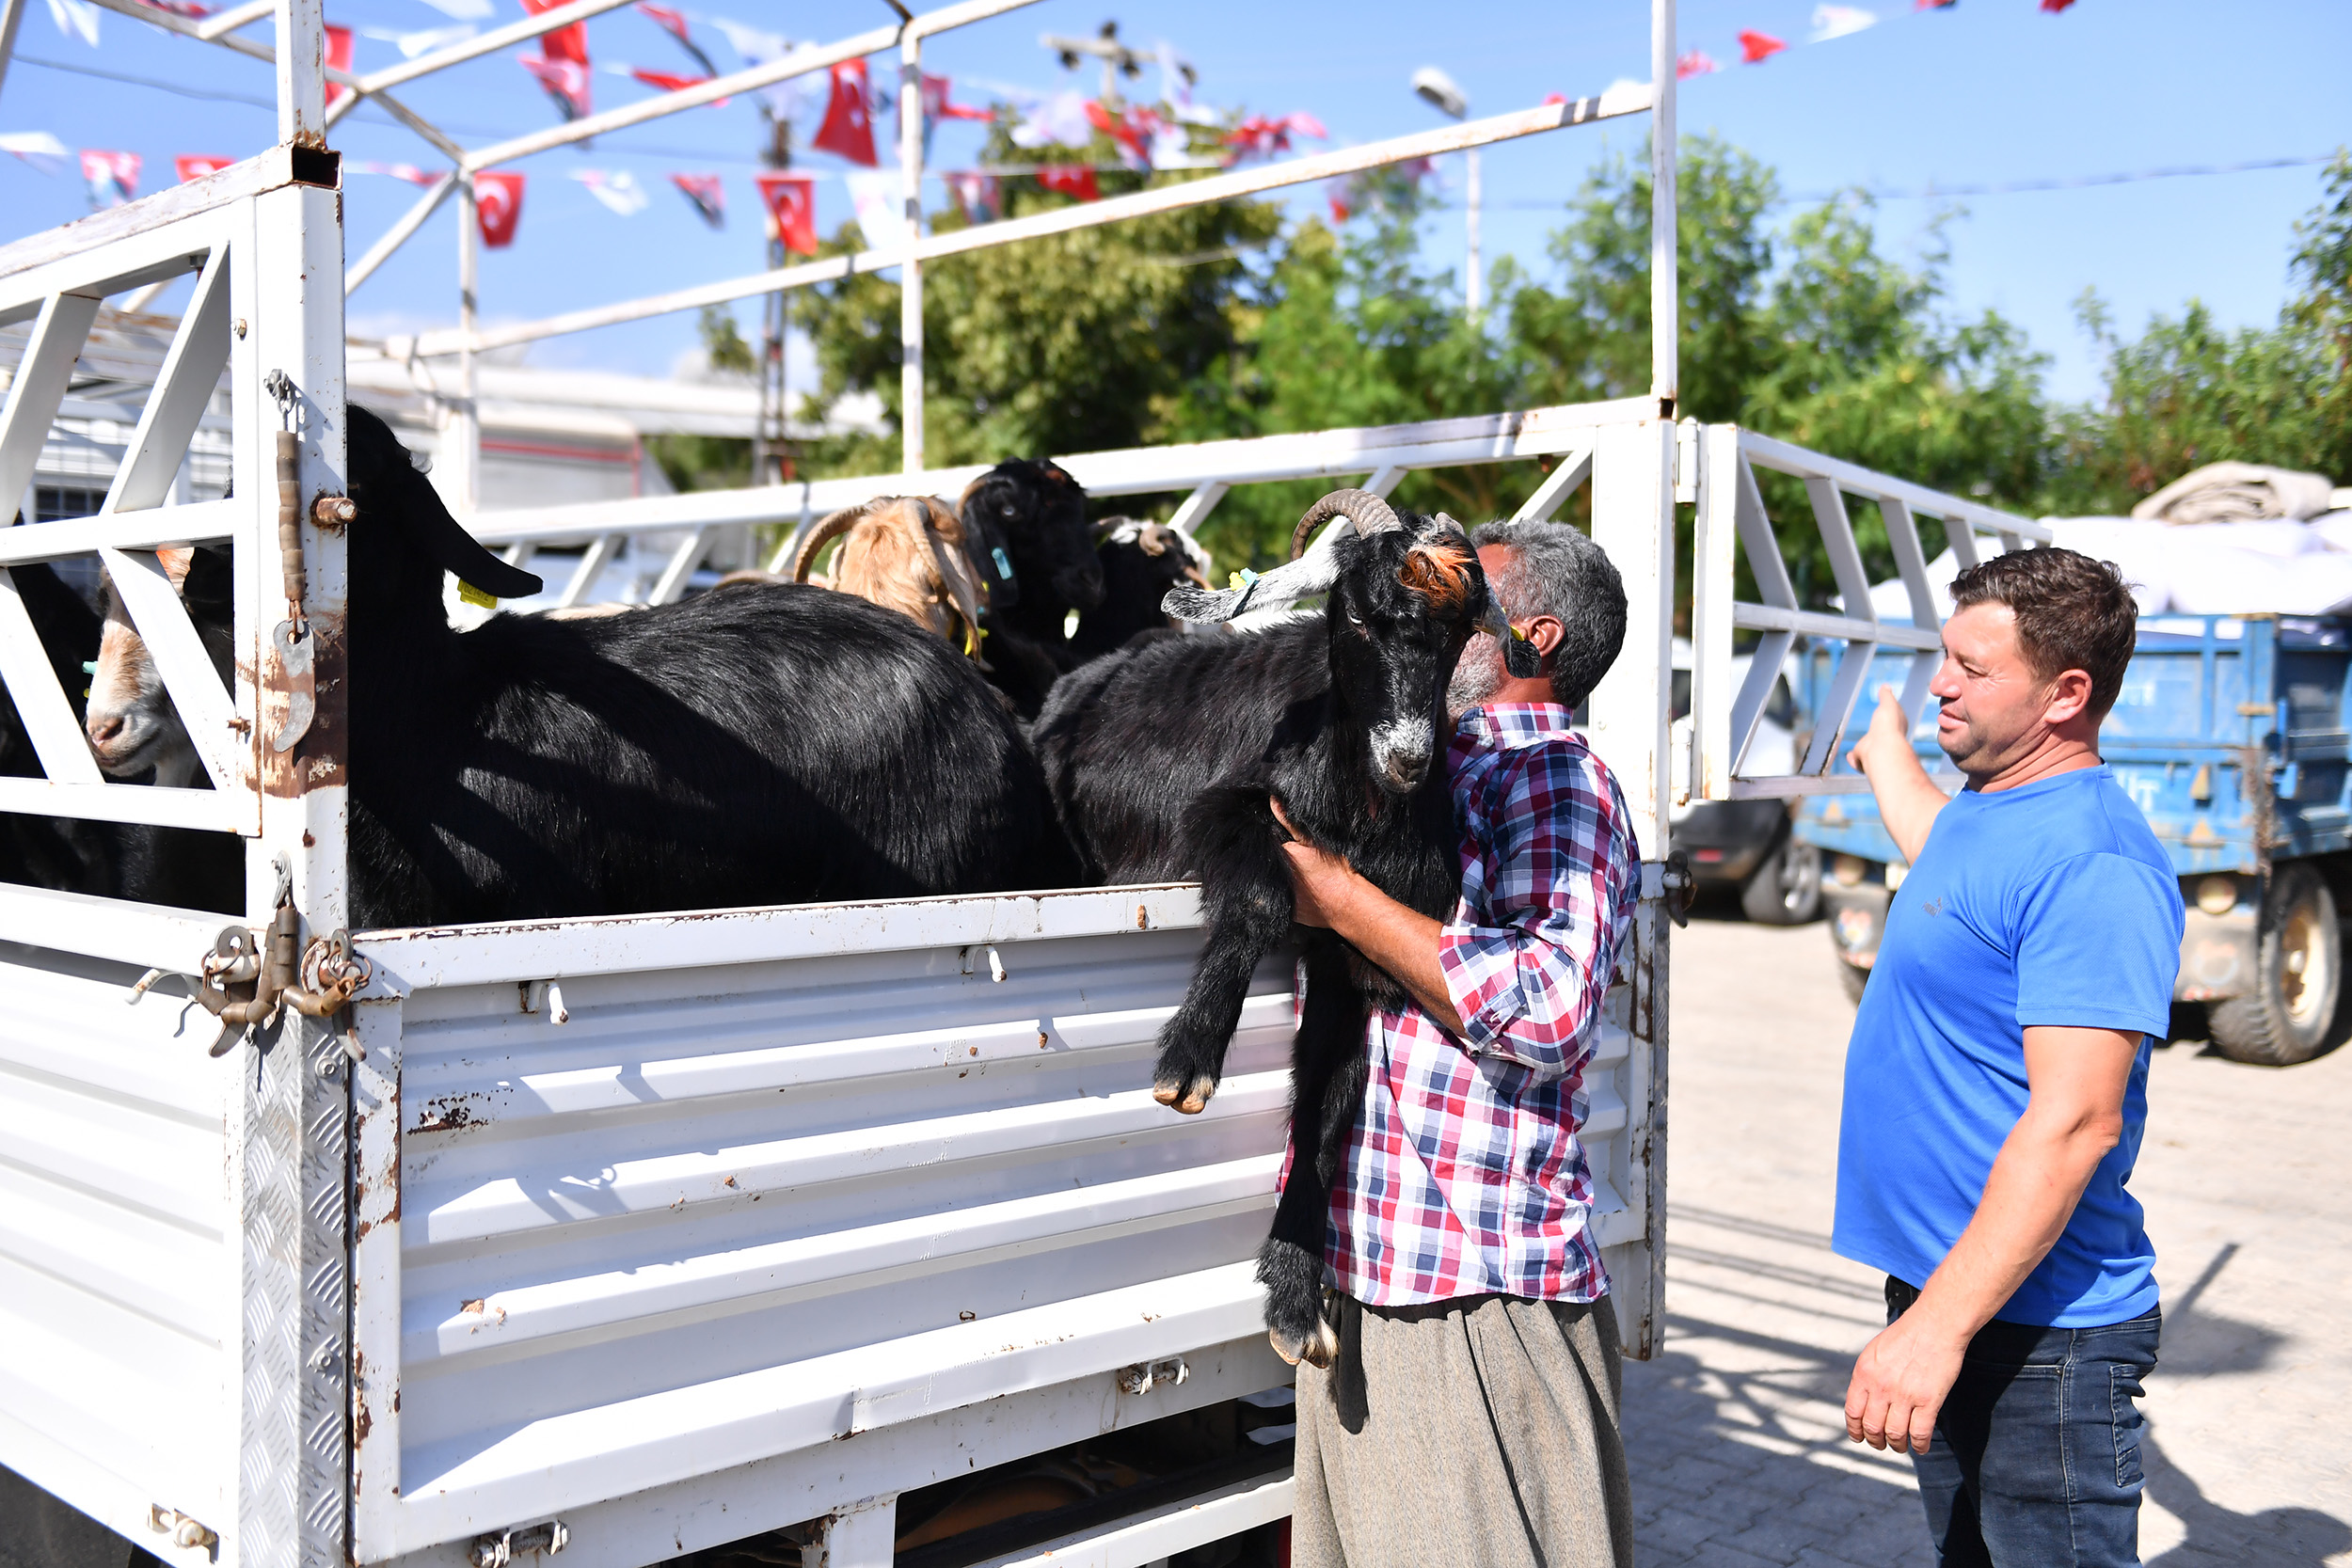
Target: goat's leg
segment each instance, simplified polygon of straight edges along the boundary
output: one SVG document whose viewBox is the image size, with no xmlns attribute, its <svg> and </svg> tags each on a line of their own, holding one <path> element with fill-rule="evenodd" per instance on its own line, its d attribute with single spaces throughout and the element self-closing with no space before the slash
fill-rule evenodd
<svg viewBox="0 0 2352 1568">
<path fill-rule="evenodd" d="M 1206 941 L 1182 1004 L 1161 1031 L 1153 1093 L 1156 1100 L 1187 1115 L 1200 1112 L 1215 1093 L 1250 978 L 1262 959 L 1290 932 L 1295 903 L 1262 787 L 1237 786 L 1204 792 L 1196 821 L 1208 831 L 1194 835 L 1202 849 L 1201 878 L 1207 909 Z"/>
<path fill-rule="evenodd" d="M 1363 1056 L 1363 1003 L 1341 961 L 1327 954 L 1310 958 L 1306 1005 L 1294 1045 L 1293 1154 L 1290 1170 L 1270 1233 L 1261 1251 L 1256 1277 L 1267 1288 L 1266 1321 L 1273 1348 L 1288 1362 L 1327 1367 L 1337 1350 L 1337 1336 L 1322 1310 L 1329 1194 L 1354 1108 L 1351 1101 L 1335 1141 L 1327 1131 L 1335 1118 L 1334 1094 L 1361 1098 L 1361 1072 L 1350 1075 L 1349 1063 Z"/>
</svg>

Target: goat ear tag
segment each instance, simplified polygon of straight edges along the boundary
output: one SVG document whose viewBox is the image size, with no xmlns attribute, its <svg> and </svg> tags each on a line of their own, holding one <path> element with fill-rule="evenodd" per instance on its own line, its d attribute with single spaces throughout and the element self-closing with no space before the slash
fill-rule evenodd
<svg viewBox="0 0 2352 1568">
<path fill-rule="evenodd" d="M 284 678 L 288 701 L 285 718 L 270 748 L 280 755 L 290 751 L 309 730 L 315 716 L 315 677 L 312 660 L 312 639 L 308 634 L 297 638 L 292 619 L 278 623 L 272 633 L 272 642 Z"/>
<path fill-rule="evenodd" d="M 458 594 L 462 602 L 485 609 L 495 610 L 501 602 L 496 596 L 461 578 L 458 583 Z"/>
</svg>

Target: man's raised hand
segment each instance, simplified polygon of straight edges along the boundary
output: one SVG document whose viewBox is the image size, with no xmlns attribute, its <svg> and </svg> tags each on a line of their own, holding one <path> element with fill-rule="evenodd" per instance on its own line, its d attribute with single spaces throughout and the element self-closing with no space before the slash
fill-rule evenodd
<svg viewBox="0 0 2352 1568">
<path fill-rule="evenodd" d="M 1882 684 L 1878 689 L 1878 703 L 1865 736 L 1849 752 L 1849 764 L 1876 781 L 1880 768 L 1908 760 L 1913 769 L 1919 768 L 1910 742 L 1910 721 L 1892 685 Z"/>
</svg>

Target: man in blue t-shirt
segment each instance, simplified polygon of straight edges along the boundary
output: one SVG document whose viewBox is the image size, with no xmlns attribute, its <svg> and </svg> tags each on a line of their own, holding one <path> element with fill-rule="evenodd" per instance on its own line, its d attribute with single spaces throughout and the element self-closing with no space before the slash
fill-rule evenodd
<svg viewBox="0 0 2352 1568">
<path fill-rule="evenodd" d="M 2150 1036 L 2166 1030 L 2185 916 L 2175 874 L 2146 822 L 2098 756 L 2098 734 L 2134 649 L 2136 606 L 2113 566 L 2061 548 L 2002 554 L 1958 574 L 1936 680 L 1939 743 L 1969 782 L 1949 800 L 1922 769 L 1891 689 L 1853 754 L 1911 870 L 1900 882 L 1855 1023 L 1845 1073 L 1835 1237 L 1837 1253 L 1885 1272 L 1889 1323 L 1857 1358 L 1845 1408 L 1851 1438 L 1913 1454 L 1940 1564 L 2006 1568 L 2137 1565 L 2141 1381 L 2156 1361 L 2159 1297 L 2140 1207 L 2126 1189 L 2143 1130 Z"/>
</svg>

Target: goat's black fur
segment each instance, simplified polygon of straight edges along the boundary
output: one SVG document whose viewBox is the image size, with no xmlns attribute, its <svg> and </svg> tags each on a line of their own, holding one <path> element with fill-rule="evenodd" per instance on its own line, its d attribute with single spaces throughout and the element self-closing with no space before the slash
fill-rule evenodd
<svg viewBox="0 0 2352 1568">
<path fill-rule="evenodd" d="M 442 594 L 445 564 L 476 583 L 513 593 L 516 575 L 466 539 L 389 428 L 367 409 L 349 409 L 350 488 L 360 513 L 350 530 L 348 645 L 352 925 L 389 926 L 992 891 L 1074 880 L 1038 769 L 1011 720 L 966 660 L 912 622 L 850 596 L 795 585 L 736 589 L 665 607 L 574 621 L 503 614 L 462 634 L 448 626 Z"/>
<path fill-rule="evenodd" d="M 1075 663 L 1064 627 L 1070 611 L 1089 611 L 1103 601 L 1104 579 L 1086 515 L 1086 493 L 1068 473 L 1047 459 L 1004 461 L 969 485 L 959 501 L 969 547 L 991 582 L 991 602 L 985 655 L 995 671 L 993 678 L 1025 719 L 1037 715 L 1055 679 Z M 1009 579 L 1000 571 L 993 555 L 1000 547 L 1013 571 Z"/>
<path fill-rule="evenodd" d="M 1192 563 L 1182 543 L 1171 537 L 1155 552 L 1140 539 L 1103 538 L 1096 552 L 1104 576 L 1102 602 L 1082 613 L 1070 643 L 1073 659 L 1081 664 L 1120 649 L 1139 635 L 1170 629 L 1170 620 L 1161 605 L 1169 589 L 1195 579 L 1189 575 Z M 1176 531 L 1161 524 L 1146 524 L 1171 536 Z"/>
<path fill-rule="evenodd" d="M 1292 888 L 1269 797 L 1278 798 L 1304 838 L 1338 854 L 1402 904 L 1441 918 L 1459 897 L 1458 841 L 1444 768 L 1445 688 L 1485 596 L 1484 578 L 1458 528 L 1406 515 L 1404 530 L 1337 541 L 1339 569 L 1327 611 L 1259 633 L 1149 640 L 1084 666 L 1058 685 L 1034 732 L 1055 797 L 1090 873 L 1115 883 L 1197 876 L 1201 882 L 1207 941 L 1184 1003 L 1161 1032 L 1155 1095 L 1189 1113 L 1212 1096 L 1255 966 L 1294 930 Z M 1405 990 L 1327 930 L 1299 927 L 1309 974 L 1306 1006 L 1294 1046 L 1294 1164 L 1259 1270 L 1269 1290 L 1268 1323 L 1279 1349 L 1319 1360 L 1329 1352 L 1319 1299 L 1327 1193 L 1363 1088 L 1366 1009 L 1402 1006 Z M 1407 550 L 1435 543 L 1456 560 L 1468 592 L 1442 604 L 1399 580 Z M 1416 730 L 1418 750 L 1392 729 Z"/>
</svg>

